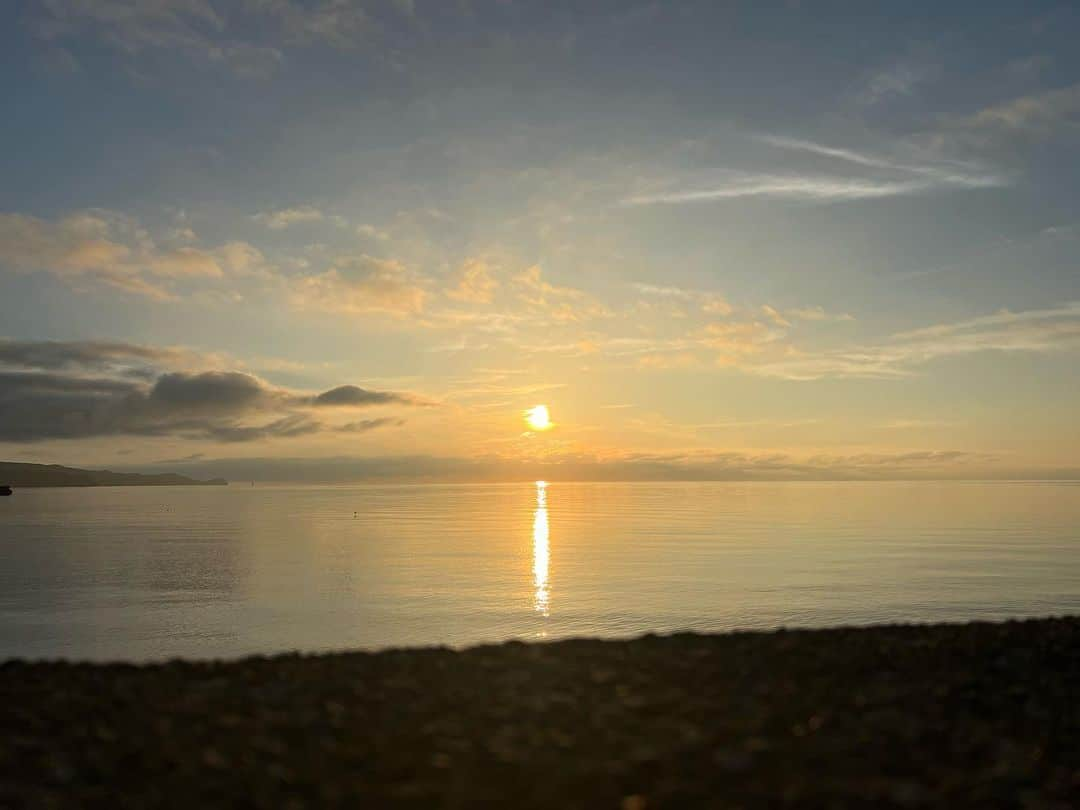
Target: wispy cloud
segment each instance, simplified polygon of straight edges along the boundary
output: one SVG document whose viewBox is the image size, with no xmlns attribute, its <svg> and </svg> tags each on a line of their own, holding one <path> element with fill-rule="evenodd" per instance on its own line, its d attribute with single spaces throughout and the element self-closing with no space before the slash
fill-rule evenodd
<svg viewBox="0 0 1080 810">
<path fill-rule="evenodd" d="M 252 40 L 236 34 L 229 20 L 238 15 L 219 12 L 209 0 L 116 0 L 50 0 L 39 4 L 28 17 L 37 36 L 48 43 L 60 43 L 85 35 L 99 40 L 128 59 L 134 59 L 148 51 L 167 51 L 186 55 L 202 66 L 221 66 L 240 78 L 262 78 L 273 74 L 284 61 L 284 53 L 273 42 Z M 292 7 L 290 2 L 271 4 L 275 7 Z"/>
<path fill-rule="evenodd" d="M 258 213 L 252 216 L 252 220 L 274 230 L 280 230 L 299 223 L 321 221 L 326 217 L 321 210 L 309 205 Z"/>
<path fill-rule="evenodd" d="M 309 45 L 326 45 L 345 50 L 370 40 L 383 29 L 372 13 L 372 4 L 337 0 L 274 0 L 267 2 L 225 3 L 202 0 L 50 0 L 39 4 L 28 16 L 33 32 L 44 41 L 56 44 L 82 37 L 95 38 L 131 61 L 148 52 L 174 53 L 202 66 L 222 66 L 240 78 L 263 78 L 271 75 L 285 62 L 285 49 Z M 413 16 L 413 4 L 400 0 L 392 5 L 398 15 Z"/>
<path fill-rule="evenodd" d="M 1002 132 L 1031 137 L 1044 137 L 1064 126 L 1075 130 L 1080 128 L 1080 82 L 1066 87 L 1015 98 L 983 109 L 959 122 L 962 127 Z"/>
<path fill-rule="evenodd" d="M 835 202 L 881 198 L 912 194 L 927 190 L 927 183 L 919 181 L 880 181 L 836 178 L 823 176 L 755 174 L 730 171 L 720 184 L 706 188 L 679 190 L 631 196 L 622 201 L 629 206 L 664 204 L 677 204 L 751 198 L 769 198 L 790 201 Z"/>
<path fill-rule="evenodd" d="M 858 99 L 862 104 L 876 104 L 896 96 L 910 96 L 917 86 L 931 77 L 936 70 L 929 65 L 910 62 L 900 62 L 871 75 Z"/>
<path fill-rule="evenodd" d="M 825 203 L 875 199 L 920 194 L 938 190 L 988 188 L 1006 185 L 1007 179 L 967 164 L 909 164 L 850 149 L 834 147 L 786 136 L 762 135 L 758 140 L 780 149 L 834 159 L 852 166 L 873 170 L 872 174 L 853 176 L 808 171 L 781 173 L 767 172 L 723 171 L 716 173 L 707 187 L 680 188 L 635 195 L 623 199 L 623 205 L 679 204 L 754 198 Z"/>
<path fill-rule="evenodd" d="M 695 290 L 672 286 L 661 286 L 644 283 L 634 283 L 633 286 L 636 291 L 644 296 L 665 299 L 671 299 L 690 302 L 696 302 L 704 312 L 714 315 L 727 315 L 733 313 L 733 308 L 723 296 L 718 293 L 700 290 Z"/>
<path fill-rule="evenodd" d="M 796 380 L 812 380 L 830 377 L 849 378 L 896 378 L 910 376 L 918 366 L 940 358 L 991 351 L 1021 353 L 1044 353 L 1080 347 L 1080 302 L 1072 302 L 1057 307 L 1017 312 L 1003 310 L 997 313 L 948 324 L 941 324 L 896 334 L 882 343 L 814 354 L 793 352 L 789 358 L 746 367 L 758 375 Z"/>
<path fill-rule="evenodd" d="M 386 241 L 390 239 L 390 234 L 386 231 L 368 223 L 363 223 L 356 227 L 357 234 L 363 237 L 379 241 Z"/>
<path fill-rule="evenodd" d="M 859 166 L 887 170 L 899 173 L 923 177 L 942 186 L 955 186 L 963 188 L 984 188 L 1007 185 L 1006 179 L 975 164 L 955 162 L 924 164 L 899 161 L 877 155 L 844 148 L 831 147 L 808 140 L 774 135 L 762 135 L 760 140 L 778 148 L 832 158 Z"/>
<path fill-rule="evenodd" d="M 829 313 L 820 306 L 811 306 L 807 307 L 802 307 L 790 308 L 784 311 L 786 316 L 791 319 L 809 321 L 854 321 L 855 317 L 848 313 Z"/>
<path fill-rule="evenodd" d="M 446 295 L 452 299 L 463 302 L 472 303 L 491 303 L 495 292 L 500 286 L 492 267 L 488 262 L 482 259 L 473 258 L 465 261 L 450 278 L 451 285 L 446 291 Z"/>
<path fill-rule="evenodd" d="M 522 303 L 536 316 L 541 316 L 558 323 L 582 322 L 589 319 L 607 317 L 610 313 L 606 306 L 597 301 L 580 289 L 554 284 L 546 280 L 539 265 L 534 265 L 513 277 L 513 281 L 516 286 L 518 300 Z"/>
</svg>

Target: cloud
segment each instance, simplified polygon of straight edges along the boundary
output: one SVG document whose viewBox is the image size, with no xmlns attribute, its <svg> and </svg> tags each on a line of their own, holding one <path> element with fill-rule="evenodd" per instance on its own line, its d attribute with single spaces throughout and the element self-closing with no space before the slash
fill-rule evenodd
<svg viewBox="0 0 1080 810">
<path fill-rule="evenodd" d="M 791 323 L 773 307 L 767 304 L 761 306 L 761 312 L 771 321 L 778 326 L 785 327 L 790 327 Z"/>
<path fill-rule="evenodd" d="M 916 164 L 898 161 L 850 149 L 831 147 L 807 140 L 775 135 L 763 135 L 758 139 L 777 148 L 826 157 L 864 167 L 880 169 L 926 178 L 929 188 L 935 185 L 942 187 L 954 186 L 964 188 L 987 188 L 1008 184 L 1005 179 L 972 163 L 958 163 Z"/>
<path fill-rule="evenodd" d="M 315 207 L 307 205 L 296 207 L 254 214 L 251 219 L 256 222 L 274 230 L 284 229 L 292 225 L 300 223 L 321 221 L 325 218 L 325 214 Z"/>
<path fill-rule="evenodd" d="M 201 460 L 207 457 L 205 453 L 194 453 L 184 457 L 161 459 L 155 463 L 168 465 L 188 463 Z"/>
<path fill-rule="evenodd" d="M 568 357 L 598 355 L 640 367 L 664 369 L 697 367 L 710 364 L 727 365 L 746 365 L 751 357 L 769 352 L 776 354 L 785 349 L 790 323 L 776 324 L 765 312 L 774 308 L 768 307 L 747 311 L 750 317 L 700 322 L 673 335 L 654 334 L 651 330 L 646 334 L 609 336 L 593 333 L 588 339 L 565 343 L 542 343 L 521 348 L 528 353 L 556 353 Z M 630 311 L 629 317 L 636 317 L 637 309 Z"/>
<path fill-rule="evenodd" d="M 786 334 L 785 327 L 790 325 L 781 318 L 780 322 L 767 323 L 757 320 L 749 320 L 730 322 L 715 322 L 707 324 L 692 335 L 696 345 L 718 353 L 717 361 L 723 364 L 734 363 L 744 356 L 757 354 L 763 351 L 764 347 L 782 340 Z M 766 305 L 765 309 L 775 311 Z"/>
<path fill-rule="evenodd" d="M 170 247 L 159 245 L 137 221 L 115 212 L 95 209 L 72 214 L 53 222 L 17 213 L 0 214 L 0 267 L 22 273 L 45 272 L 70 280 L 87 280 L 157 300 L 167 300 L 175 297 L 174 285 L 178 282 L 221 278 L 230 272 L 250 272 L 263 263 L 262 254 L 248 243 L 232 242 L 210 250 L 190 246 Z"/>
<path fill-rule="evenodd" d="M 224 3 L 212 0 L 42 0 L 27 17 L 35 35 L 56 49 L 61 43 L 87 37 L 105 44 L 131 62 L 153 53 L 176 54 L 199 66 L 222 66 L 238 78 L 263 78 L 273 75 L 285 61 L 284 47 L 325 44 L 340 48 L 352 48 L 377 31 L 364 3 L 335 0 L 274 0 L 240 3 Z M 398 5 L 403 14 L 409 4 Z"/>
<path fill-rule="evenodd" d="M 940 190 L 990 188 L 1006 185 L 1007 181 L 1002 177 L 966 164 L 912 165 L 853 150 L 828 146 L 805 140 L 775 135 L 762 135 L 758 140 L 780 149 L 830 158 L 855 166 L 873 170 L 873 174 L 857 176 L 811 172 L 774 173 L 768 172 L 722 171 L 715 173 L 716 180 L 705 187 L 680 188 L 630 196 L 621 201 L 625 205 L 679 204 L 753 198 L 825 203 L 876 199 L 921 194 Z"/>
<path fill-rule="evenodd" d="M 479 350 L 487 348 L 489 344 L 470 342 L 465 335 L 455 340 L 435 345 L 425 349 L 426 352 L 433 353 L 453 353 L 465 351 L 466 349 Z"/>
<path fill-rule="evenodd" d="M 373 22 L 364 3 L 335 0 L 317 0 L 313 2 L 299 2 L 295 0 L 277 0 L 261 5 L 267 16 L 277 21 L 285 41 L 301 44 L 323 43 L 339 48 L 347 49 L 356 46 L 373 27 Z"/>
<path fill-rule="evenodd" d="M 897 96 L 911 96 L 916 87 L 931 78 L 938 70 L 937 65 L 909 62 L 900 62 L 871 75 L 857 99 L 860 103 L 870 105 L 877 104 Z"/>
<path fill-rule="evenodd" d="M 1036 139 L 1048 137 L 1063 128 L 1075 131 L 1080 127 L 1080 82 L 1066 87 L 1021 97 L 988 107 L 958 121 L 957 125 L 963 128 L 993 132 Z"/>
<path fill-rule="evenodd" d="M 543 279 L 543 273 L 540 265 L 532 265 L 513 278 L 515 282 L 521 289 L 520 296 L 526 301 L 540 305 L 546 304 L 548 299 L 580 299 L 586 296 L 581 290 L 568 287 L 554 285 Z"/>
<path fill-rule="evenodd" d="M 123 435 L 166 436 L 236 443 L 275 438 L 292 438 L 326 431 L 363 432 L 397 422 L 389 417 L 337 425 L 319 420 L 314 414 L 328 407 L 349 408 L 432 404 L 414 395 L 372 390 L 346 384 L 314 395 L 276 387 L 251 374 L 232 370 L 150 372 L 141 364 L 134 375 L 126 365 L 131 362 L 152 365 L 174 359 L 178 351 L 109 343 L 40 343 L 0 341 L 0 441 L 21 442 Z"/>
<path fill-rule="evenodd" d="M 682 369 L 692 368 L 700 365 L 700 360 L 694 353 L 683 351 L 667 351 L 669 352 L 646 353 L 639 356 L 636 363 L 640 368 L 659 370 Z"/>
<path fill-rule="evenodd" d="M 1002 310 L 995 314 L 898 333 L 882 343 L 813 354 L 794 352 L 788 358 L 747 367 L 752 373 L 794 380 L 811 380 L 825 378 L 896 378 L 910 376 L 916 367 L 940 358 L 991 351 L 1017 353 L 1045 353 L 1080 348 L 1080 301 L 1049 308 L 1016 312 Z"/>
<path fill-rule="evenodd" d="M 672 286 L 661 286 L 643 283 L 636 283 L 632 286 L 639 293 L 648 297 L 696 302 L 705 313 L 716 315 L 729 315 L 735 310 L 722 295 L 715 293 Z"/>
<path fill-rule="evenodd" d="M 469 259 L 464 262 L 450 278 L 451 287 L 446 290 L 446 295 L 454 300 L 471 303 L 490 303 L 493 299 L 495 291 L 499 288 L 499 283 L 493 275 L 491 267 L 484 261 L 480 259 Z"/>
<path fill-rule="evenodd" d="M 380 241 L 385 241 L 390 238 L 390 234 L 386 231 L 378 228 L 370 224 L 365 223 L 357 226 L 356 229 L 357 234 L 364 237 Z"/>
<path fill-rule="evenodd" d="M 398 261 L 362 255 L 355 257 L 340 257 L 324 273 L 298 278 L 292 284 L 293 304 L 301 308 L 326 310 L 352 314 L 378 313 L 401 317 L 419 313 L 423 308 L 427 293 L 419 279 Z"/>
<path fill-rule="evenodd" d="M 209 64 L 223 64 L 234 76 L 247 79 L 265 79 L 271 77 L 284 64 L 285 58 L 283 52 L 277 48 L 246 43 L 236 43 L 209 47 L 207 53 Z"/>
<path fill-rule="evenodd" d="M 696 292 L 677 287 L 669 286 L 664 286 L 642 283 L 634 283 L 633 287 L 640 293 L 651 296 L 676 298 L 681 299 L 688 300 L 696 296 Z"/>
<path fill-rule="evenodd" d="M 180 350 L 117 342 L 95 341 L 33 341 L 0 339 L 0 366 L 50 370 L 85 369 L 99 370 L 113 368 L 145 367 L 177 362 L 188 353 Z"/>
<path fill-rule="evenodd" d="M 680 190 L 631 196 L 623 200 L 623 204 L 631 206 L 692 203 L 751 198 L 774 199 L 790 201 L 837 202 L 882 198 L 914 194 L 928 190 L 927 184 L 919 181 L 897 181 L 845 179 L 824 176 L 760 174 L 740 172 L 726 172 L 724 180 L 707 188 Z"/>
<path fill-rule="evenodd" d="M 284 61 L 284 53 L 272 44 L 245 40 L 232 34 L 229 21 L 243 14 L 232 8 L 221 14 L 210 0 L 57 0 L 44 0 L 29 17 L 33 31 L 41 40 L 55 44 L 87 36 L 102 42 L 127 59 L 133 60 L 152 52 L 175 52 L 186 56 L 200 66 L 221 66 L 240 78 L 264 78 L 274 74 Z M 258 9 L 258 5 L 250 4 L 240 10 Z"/>
<path fill-rule="evenodd" d="M 784 310 L 786 316 L 791 319 L 809 321 L 851 321 L 855 320 L 854 316 L 846 313 L 835 314 L 829 313 L 819 306 L 813 306 L 809 307 L 801 307 L 791 308 Z"/>
<path fill-rule="evenodd" d="M 780 309 L 767 305 L 742 312 L 740 317 L 706 322 L 674 336 L 657 335 L 613 337 L 594 336 L 590 339 L 595 351 L 616 359 L 625 357 L 636 365 L 657 368 L 679 368 L 711 364 L 733 367 L 750 374 L 793 380 L 813 380 L 827 378 L 902 378 L 914 375 L 920 366 L 940 358 L 993 351 L 1019 353 L 1046 353 L 1080 348 L 1080 301 L 1044 309 L 1015 312 L 1007 310 L 967 320 L 897 333 L 877 343 L 814 351 L 799 349 L 790 337 L 799 327 L 797 321 L 854 321 L 850 315 L 829 313 L 820 307 Z M 573 356 L 572 345 L 552 347 Z"/>
<path fill-rule="evenodd" d="M 405 424 L 404 420 L 384 417 L 375 419 L 363 420 L 347 423 L 336 429 L 343 433 L 363 433 L 383 427 L 392 426 L 401 426 Z"/>
<path fill-rule="evenodd" d="M 594 318 L 606 317 L 610 314 L 606 307 L 594 300 L 582 290 L 552 284 L 545 280 L 540 265 L 532 265 L 513 278 L 519 301 L 525 303 L 532 312 L 556 322 L 576 322 Z"/>
<path fill-rule="evenodd" d="M 196 374 L 177 372 L 162 374 L 148 392 L 147 401 L 151 407 L 164 412 L 198 416 L 240 412 L 259 406 L 269 406 L 274 396 L 273 390 L 255 376 L 239 372 L 209 371 Z"/>
<path fill-rule="evenodd" d="M 180 48 L 204 47 L 212 33 L 224 31 L 226 24 L 225 18 L 218 14 L 209 0 L 97 0 L 88 3 L 77 0 L 46 0 L 39 9 L 40 16 L 36 21 L 37 33 L 45 39 L 62 39 L 87 30 L 122 51 L 133 53 L 149 48 L 175 47 Z"/>
<path fill-rule="evenodd" d="M 294 438 L 314 434 L 324 429 L 321 424 L 303 415 L 290 415 L 263 425 L 251 426 L 210 424 L 203 427 L 205 438 L 227 443 L 249 442 L 274 438 Z"/>
<path fill-rule="evenodd" d="M 353 385 L 344 385 L 328 390 L 305 401 L 316 407 L 359 407 L 371 405 L 389 404 L 426 405 L 431 403 L 411 395 L 366 389 Z"/>
</svg>

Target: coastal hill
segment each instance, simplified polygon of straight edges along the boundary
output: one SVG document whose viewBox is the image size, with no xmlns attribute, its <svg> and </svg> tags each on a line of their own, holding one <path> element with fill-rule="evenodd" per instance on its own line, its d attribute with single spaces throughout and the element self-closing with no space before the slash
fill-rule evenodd
<svg viewBox="0 0 1080 810">
<path fill-rule="evenodd" d="M 0 484 L 18 488 L 47 487 L 142 486 L 191 485 L 228 485 L 225 479 L 199 480 L 173 473 L 152 474 L 118 473 L 105 470 L 87 470 L 61 466 L 11 462 L 0 462 Z"/>
</svg>

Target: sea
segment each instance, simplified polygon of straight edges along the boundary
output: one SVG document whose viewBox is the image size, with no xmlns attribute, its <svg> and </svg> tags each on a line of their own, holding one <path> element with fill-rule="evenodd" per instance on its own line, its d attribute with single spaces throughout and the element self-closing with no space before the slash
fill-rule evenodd
<svg viewBox="0 0 1080 810">
<path fill-rule="evenodd" d="M 463 646 L 517 639 L 534 641 L 570 637 L 632 637 L 640 634 L 1004 619 L 1080 613 L 1080 482 L 981 482 L 525 483 L 317 486 L 140 487 L 75 489 L 22 489 L 0 501 L 0 658 L 142 661 L 432 645 Z"/>
</svg>

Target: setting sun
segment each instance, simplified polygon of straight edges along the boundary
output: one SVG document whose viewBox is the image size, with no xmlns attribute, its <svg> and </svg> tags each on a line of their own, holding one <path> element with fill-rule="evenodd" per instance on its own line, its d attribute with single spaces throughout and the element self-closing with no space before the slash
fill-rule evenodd
<svg viewBox="0 0 1080 810">
<path fill-rule="evenodd" d="M 525 411 L 525 418 L 529 425 L 533 430 L 540 431 L 550 429 L 552 425 L 547 407 L 541 404 Z"/>
</svg>

